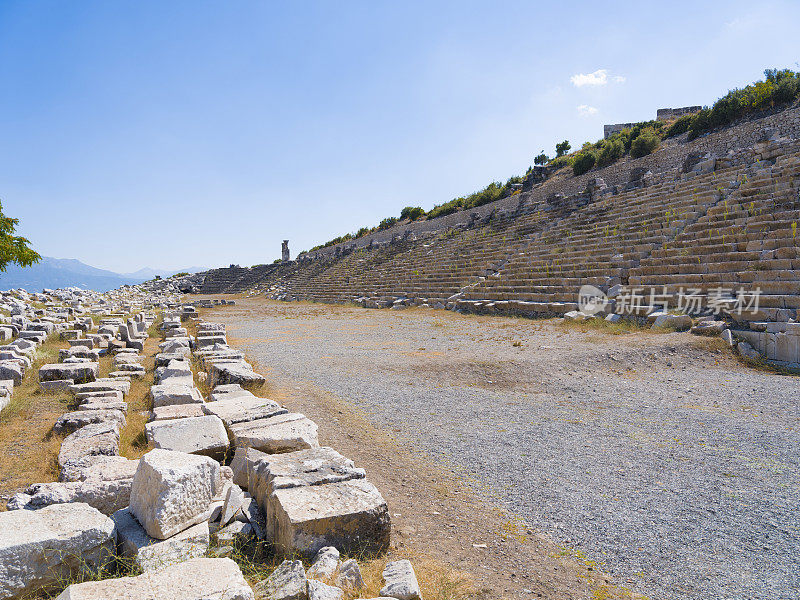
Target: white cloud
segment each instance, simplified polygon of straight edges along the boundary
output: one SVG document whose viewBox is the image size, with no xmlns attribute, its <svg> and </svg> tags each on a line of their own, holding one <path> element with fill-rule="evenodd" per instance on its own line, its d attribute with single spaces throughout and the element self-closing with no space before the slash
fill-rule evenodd
<svg viewBox="0 0 800 600">
<path fill-rule="evenodd" d="M 584 104 L 577 106 L 578 112 L 580 116 L 586 117 L 591 116 L 597 113 L 598 109 L 595 107 Z"/>
<path fill-rule="evenodd" d="M 626 82 L 626 78 L 623 76 L 617 75 L 612 78 L 612 81 L 616 83 L 624 83 Z"/>
<path fill-rule="evenodd" d="M 591 86 L 607 85 L 607 69 L 600 69 L 592 73 L 584 74 L 576 74 L 570 77 L 570 80 L 575 87 L 580 87 L 588 85 Z"/>
</svg>

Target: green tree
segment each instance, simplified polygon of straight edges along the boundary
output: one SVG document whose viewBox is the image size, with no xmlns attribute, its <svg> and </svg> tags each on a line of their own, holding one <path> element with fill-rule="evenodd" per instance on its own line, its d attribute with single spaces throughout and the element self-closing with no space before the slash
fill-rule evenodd
<svg viewBox="0 0 800 600">
<path fill-rule="evenodd" d="M 424 215 L 425 211 L 420 207 L 409 207 L 411 206 L 403 208 L 400 215 L 401 220 L 405 219 L 409 219 L 410 221 L 414 221 L 418 219 Z"/>
<path fill-rule="evenodd" d="M 30 241 L 23 237 L 14 235 L 16 228 L 19 223 L 18 219 L 5 216 L 2 211 L 2 204 L 0 201 L 0 272 L 5 272 L 9 264 L 13 263 L 23 267 L 28 267 L 40 261 L 42 256 L 29 247 Z"/>
<path fill-rule="evenodd" d="M 534 158 L 534 164 L 537 165 L 542 165 L 546 164 L 549 160 L 549 159 L 546 154 L 542 150 L 541 153 Z"/>
<path fill-rule="evenodd" d="M 564 140 L 563 142 L 556 144 L 556 158 L 563 156 L 568 153 L 571 148 L 571 146 L 568 140 Z"/>
</svg>

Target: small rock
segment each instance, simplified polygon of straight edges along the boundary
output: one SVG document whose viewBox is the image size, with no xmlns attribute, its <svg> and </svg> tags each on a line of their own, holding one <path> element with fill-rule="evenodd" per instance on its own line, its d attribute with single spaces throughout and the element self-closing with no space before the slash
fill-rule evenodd
<svg viewBox="0 0 800 600">
<path fill-rule="evenodd" d="M 354 559 L 349 559 L 342 563 L 336 578 L 336 585 L 343 588 L 351 590 L 359 590 L 363 588 L 364 584 L 357 561 Z"/>
<path fill-rule="evenodd" d="M 396 598 L 399 600 L 421 600 L 421 591 L 412 565 L 409 560 L 404 559 L 396 561 L 389 562 L 383 570 L 384 587 L 379 592 L 381 596 L 386 596 Z"/>
<path fill-rule="evenodd" d="M 258 597 L 267 600 L 307 600 L 308 594 L 308 582 L 302 562 L 298 560 L 292 561 L 287 560 L 282 563 L 268 578 L 254 586 L 254 591 Z"/>
<path fill-rule="evenodd" d="M 344 592 L 341 588 L 328 585 L 322 582 L 311 579 L 309 579 L 307 583 L 308 587 L 307 592 L 308 596 L 308 600 L 342 600 L 344 596 Z"/>
<path fill-rule="evenodd" d="M 307 573 L 307 577 L 323 580 L 329 580 L 334 574 L 339 566 L 340 554 L 336 547 L 328 546 L 320 549 Z"/>
</svg>

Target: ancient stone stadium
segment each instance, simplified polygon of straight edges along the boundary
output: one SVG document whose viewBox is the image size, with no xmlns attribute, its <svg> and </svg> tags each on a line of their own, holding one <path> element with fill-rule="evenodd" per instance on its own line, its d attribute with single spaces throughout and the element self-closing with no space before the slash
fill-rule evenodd
<svg viewBox="0 0 800 600">
<path fill-rule="evenodd" d="M 0 600 L 800 600 L 800 71 L 770 67 L 754 82 L 742 49 L 770 29 L 769 59 L 785 65 L 800 9 L 790 6 L 692 7 L 711 41 L 707 52 L 691 21 L 676 28 L 650 6 L 637 7 L 636 28 L 620 10 L 605 7 L 581 25 L 589 6 L 563 8 L 517 6 L 498 23 L 497 7 L 353 5 L 261 6 L 246 2 L 235 8 L 204 4 L 137 7 L 4 7 L 5 134 L 10 146 L 0 165 L 0 522 Z M 416 200 L 400 182 L 414 153 L 418 171 L 452 168 L 441 142 L 473 168 L 496 152 L 502 161 L 552 135 L 551 122 L 562 119 L 572 140 L 591 126 L 596 142 L 558 141 L 552 158 L 542 149 L 524 173 L 448 201 L 422 189 Z M 555 77 L 546 67 L 575 60 L 576 48 L 606 58 L 608 41 L 623 39 L 629 71 L 605 68 Z M 708 96 L 710 55 L 734 64 L 740 87 Z M 393 216 L 356 229 L 374 209 L 408 204 Z M 684 72 L 665 83 L 663 62 L 685 61 Z M 642 21 L 655 32 L 644 53 L 636 39 Z M 650 105 L 649 88 L 684 102 Z M 545 132 L 521 142 L 531 124 Z M 295 237 L 309 249 L 294 254 Z M 54 258 L 56 249 L 81 258 Z"/>
</svg>

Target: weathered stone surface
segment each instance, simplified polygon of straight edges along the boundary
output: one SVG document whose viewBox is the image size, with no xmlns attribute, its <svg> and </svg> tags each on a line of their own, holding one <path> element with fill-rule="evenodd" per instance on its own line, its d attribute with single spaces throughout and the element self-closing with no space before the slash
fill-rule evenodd
<svg viewBox="0 0 800 600">
<path fill-rule="evenodd" d="M 79 411 L 115 410 L 126 414 L 128 409 L 127 403 L 121 400 L 112 399 L 105 397 L 100 397 L 98 398 L 89 400 L 88 402 L 81 404 L 76 408 Z"/>
<path fill-rule="evenodd" d="M 245 361 L 213 363 L 209 370 L 212 382 L 216 385 L 223 384 L 238 384 L 245 388 L 250 387 L 259 387 L 264 384 L 265 378 L 254 371 Z"/>
<path fill-rule="evenodd" d="M 315 448 L 319 446 L 317 434 L 317 425 L 312 421 L 300 413 L 286 413 L 274 417 L 230 425 L 229 429 L 237 447 L 246 446 L 270 453 L 286 452 L 308 448 Z"/>
<path fill-rule="evenodd" d="M 103 378 L 92 382 L 70 386 L 70 391 L 76 395 L 76 398 L 81 397 L 81 394 L 89 392 L 110 391 L 119 391 L 126 395 L 130 389 L 130 382 L 118 379 Z"/>
<path fill-rule="evenodd" d="M 254 590 L 258 597 L 267 600 L 305 600 L 307 596 L 307 579 L 302 562 L 298 560 L 291 561 L 286 560 L 265 580 L 255 585 Z"/>
<path fill-rule="evenodd" d="M 150 537 L 128 508 L 124 508 L 111 515 L 117 527 L 117 547 L 118 555 L 132 560 L 136 566 L 145 571 L 153 571 L 194 558 L 204 556 L 208 550 L 210 537 L 208 522 L 204 521 L 186 529 L 165 540 Z"/>
<path fill-rule="evenodd" d="M 80 382 L 91 382 L 95 381 L 99 374 L 99 363 L 93 362 L 84 362 L 80 363 L 68 363 L 46 364 L 40 367 L 39 372 L 39 381 L 46 381 L 70 379 Z"/>
<path fill-rule="evenodd" d="M 210 456 L 220 456 L 224 454 L 229 444 L 228 437 L 223 423 L 218 417 L 211 415 L 207 416 L 148 422 L 145 427 L 147 439 L 156 448 Z"/>
<path fill-rule="evenodd" d="M 61 472 L 59 481 L 82 481 L 90 479 L 98 479 L 108 481 L 124 479 L 133 480 L 139 461 L 116 456 L 95 455 L 97 456 L 87 456 L 71 461 Z"/>
<path fill-rule="evenodd" d="M 62 380 L 42 381 L 38 382 L 41 389 L 46 392 L 51 392 L 65 390 L 69 389 L 69 387 L 75 383 L 73 379 L 64 379 Z"/>
<path fill-rule="evenodd" d="M 85 503 L 106 515 L 110 515 L 122 508 L 127 506 L 129 502 L 132 478 L 125 479 L 105 480 L 93 478 L 82 481 L 41 483 L 31 485 L 22 493 L 15 494 L 8 503 L 8 510 L 25 509 L 33 509 L 56 504 L 62 504 L 76 502 Z"/>
<path fill-rule="evenodd" d="M 364 582 L 356 559 L 348 559 L 341 564 L 339 571 L 336 576 L 336 585 L 344 589 L 356 591 L 364 588 Z"/>
<path fill-rule="evenodd" d="M 203 399 L 201 393 L 191 382 L 189 385 L 183 384 L 172 384 L 156 385 L 152 386 L 151 391 L 153 399 L 153 406 L 157 407 L 181 404 L 203 404 Z"/>
<path fill-rule="evenodd" d="M 653 323 L 653 328 L 667 328 L 674 329 L 678 331 L 682 331 L 689 330 L 692 326 L 692 318 L 688 315 L 682 315 L 662 314 L 657 317 Z"/>
<path fill-rule="evenodd" d="M 0 360 L 0 379 L 7 380 L 13 380 L 15 385 L 20 385 L 24 375 L 24 367 L 22 363 L 14 360 Z"/>
<path fill-rule="evenodd" d="M 208 510 L 220 477 L 220 465 L 211 458 L 178 452 L 157 449 L 149 452 L 142 457 L 134 478 L 131 492 L 130 507 L 132 513 L 152 538 L 165 539 L 207 518 L 205 514 Z"/>
<path fill-rule="evenodd" d="M 384 569 L 383 573 L 383 577 L 385 585 L 380 591 L 381 596 L 387 596 L 401 600 L 421 600 L 421 591 L 412 565 L 407 559 L 389 562 Z"/>
<path fill-rule="evenodd" d="M 119 454 L 119 429 L 116 423 L 98 423 L 86 425 L 65 438 L 62 442 L 58 458 L 59 464 L 63 468 L 70 462 L 88 456 L 102 455 L 114 456 Z"/>
<path fill-rule="evenodd" d="M 313 556 L 323 547 L 331 545 L 353 554 L 363 551 L 382 551 L 389 547 L 390 519 L 386 502 L 376 488 L 366 480 L 356 479 L 330 484 L 279 489 L 272 494 L 267 512 L 267 527 L 272 533 L 275 546 L 284 553 L 297 552 L 306 556 Z"/>
<path fill-rule="evenodd" d="M 340 560 L 340 552 L 334 547 L 327 546 L 320 549 L 307 572 L 307 577 L 319 580 L 326 581 L 330 580 L 334 575 L 339 566 Z"/>
<path fill-rule="evenodd" d="M 253 421 L 288 413 L 288 411 L 276 402 L 265 398 L 260 398 L 250 395 L 246 396 L 242 395 L 206 403 L 202 407 L 206 414 L 218 416 L 228 426 L 239 423 Z"/>
<path fill-rule="evenodd" d="M 702 321 L 691 327 L 691 333 L 697 335 L 718 335 L 728 328 L 728 324 L 724 321 Z"/>
<path fill-rule="evenodd" d="M 223 504 L 220 520 L 220 525 L 223 527 L 233 520 L 241 510 L 245 499 L 243 490 L 237 485 L 231 484 L 228 489 L 225 500 Z"/>
<path fill-rule="evenodd" d="M 114 522 L 87 504 L 71 503 L 48 506 L 35 511 L 19 510 L 0 513 L 0 598 L 13 598 L 32 592 L 85 569 L 96 568 L 112 559 L 114 551 Z"/>
<path fill-rule="evenodd" d="M 155 407 L 151 413 L 150 421 L 160 421 L 173 419 L 197 417 L 201 417 L 205 415 L 201 404 L 178 404 L 176 405 L 171 405 Z"/>
<path fill-rule="evenodd" d="M 148 572 L 136 577 L 126 577 L 70 585 L 56 600 L 255 600 L 255 597 L 236 563 L 227 558 L 196 558 L 153 572 Z"/>
<path fill-rule="evenodd" d="M 120 410 L 83 410 L 67 413 L 61 416 L 56 422 L 53 429 L 56 433 L 63 434 L 69 434 L 89 424 L 102 423 L 116 423 L 118 428 L 124 427 L 126 423 L 125 415 Z"/>
<path fill-rule="evenodd" d="M 251 524 L 236 520 L 218 530 L 217 535 L 218 544 L 231 544 L 244 542 L 254 534 Z"/>
<path fill-rule="evenodd" d="M 338 587 L 332 586 L 322 582 L 312 579 L 308 580 L 307 588 L 308 600 L 342 600 L 344 597 L 344 590 Z"/>
</svg>

